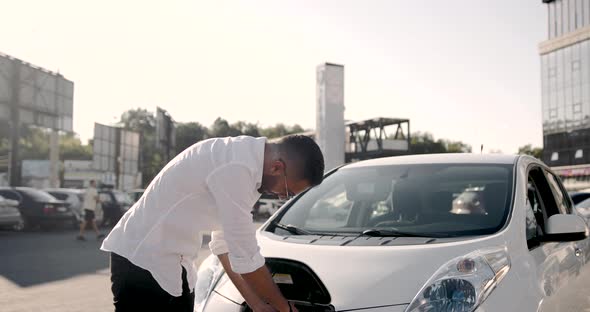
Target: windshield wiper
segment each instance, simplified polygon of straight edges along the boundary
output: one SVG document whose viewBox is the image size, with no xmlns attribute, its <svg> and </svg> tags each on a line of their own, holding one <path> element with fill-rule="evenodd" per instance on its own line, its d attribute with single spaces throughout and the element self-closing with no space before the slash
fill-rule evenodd
<svg viewBox="0 0 590 312">
<path fill-rule="evenodd" d="M 451 237 L 451 235 L 444 233 L 428 233 L 408 232 L 400 231 L 396 229 L 369 229 L 362 232 L 361 235 L 367 236 L 378 237 L 413 237 L 434 238 L 447 237 Z"/>
<path fill-rule="evenodd" d="M 273 224 L 275 225 L 275 227 L 282 229 L 296 235 L 318 235 L 315 233 L 313 233 L 306 230 L 302 229 L 290 224 L 287 225 L 277 222 Z"/>
</svg>

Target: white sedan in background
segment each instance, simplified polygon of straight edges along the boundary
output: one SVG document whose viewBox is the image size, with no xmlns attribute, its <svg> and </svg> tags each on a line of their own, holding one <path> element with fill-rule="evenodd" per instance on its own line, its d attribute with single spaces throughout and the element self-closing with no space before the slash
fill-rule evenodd
<svg viewBox="0 0 590 312">
<path fill-rule="evenodd" d="M 447 154 L 383 158 L 346 165 L 328 175 L 322 184 L 291 200 L 259 229 L 258 236 L 260 247 L 276 282 L 285 296 L 296 304 L 300 311 L 387 311 L 396 312 L 439 311 L 443 312 L 498 311 L 582 311 L 590 306 L 590 295 L 581 289 L 588 288 L 590 281 L 588 230 L 586 223 L 577 214 L 559 179 L 542 163 L 532 157 L 464 154 Z M 208 257 L 200 267 L 196 291 L 196 311 L 249 311 L 242 297 L 225 274 L 215 257 Z"/>
</svg>

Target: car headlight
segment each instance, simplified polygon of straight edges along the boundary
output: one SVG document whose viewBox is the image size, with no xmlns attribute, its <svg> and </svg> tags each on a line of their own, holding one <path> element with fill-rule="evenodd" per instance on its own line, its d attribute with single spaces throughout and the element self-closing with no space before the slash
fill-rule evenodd
<svg viewBox="0 0 590 312">
<path fill-rule="evenodd" d="M 197 282 L 195 288 L 195 311 L 202 312 L 205 305 L 209 296 L 222 275 L 223 275 L 224 271 L 221 263 L 217 257 L 213 255 L 211 255 L 205 259 L 200 266 L 197 273 Z"/>
<path fill-rule="evenodd" d="M 472 312 L 488 297 L 491 292 L 505 276 L 510 268 L 510 262 L 508 254 L 505 248 L 494 248 L 479 250 L 451 260 L 441 267 L 423 287 L 408 307 L 407 312 L 429 312 L 433 311 L 444 312 Z"/>
</svg>

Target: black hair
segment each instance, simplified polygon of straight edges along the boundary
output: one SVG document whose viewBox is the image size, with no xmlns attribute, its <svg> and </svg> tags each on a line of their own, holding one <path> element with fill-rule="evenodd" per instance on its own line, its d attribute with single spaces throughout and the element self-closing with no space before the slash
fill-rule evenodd
<svg viewBox="0 0 590 312">
<path fill-rule="evenodd" d="M 278 144 L 280 150 L 282 155 L 289 160 L 289 163 L 295 166 L 297 172 L 294 173 L 297 177 L 305 179 L 313 186 L 319 185 L 323 181 L 323 177 L 325 168 L 323 155 L 319 147 L 312 138 L 302 135 L 290 135 L 281 139 Z"/>
</svg>

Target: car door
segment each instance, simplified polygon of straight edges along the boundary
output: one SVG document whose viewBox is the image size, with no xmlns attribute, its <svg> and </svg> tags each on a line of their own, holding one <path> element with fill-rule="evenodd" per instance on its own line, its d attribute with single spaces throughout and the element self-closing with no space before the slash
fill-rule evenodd
<svg viewBox="0 0 590 312">
<path fill-rule="evenodd" d="M 576 300 L 575 290 L 571 283 L 579 276 L 582 262 L 577 254 L 576 242 L 544 242 L 545 225 L 549 217 L 561 213 L 566 213 L 565 209 L 559 204 L 547 178 L 546 171 L 538 165 L 529 169 L 527 199 L 526 210 L 527 222 L 526 233 L 529 252 L 536 276 L 530 278 L 536 279 L 536 285 L 544 297 L 540 304 L 539 311 L 550 312 L 573 311 L 567 307 L 566 303 Z"/>
<path fill-rule="evenodd" d="M 572 242 L 575 249 L 574 255 L 578 263 L 577 269 L 570 274 L 568 290 L 568 301 L 561 304 L 562 311 L 583 311 L 590 307 L 590 296 L 584 290 L 590 289 L 590 258 L 590 237 L 580 241 Z M 550 186 L 556 199 L 560 213 L 567 214 L 580 215 L 575 209 L 573 203 L 561 181 L 555 174 L 547 170 L 546 175 Z"/>
<path fill-rule="evenodd" d="M 23 212 L 23 199 L 18 193 L 11 190 L 0 190 L 0 195 L 7 199 L 15 200 L 19 202 L 19 206 L 18 207 L 21 213 L 22 215 L 23 213 L 24 216 L 25 212 Z"/>
</svg>

